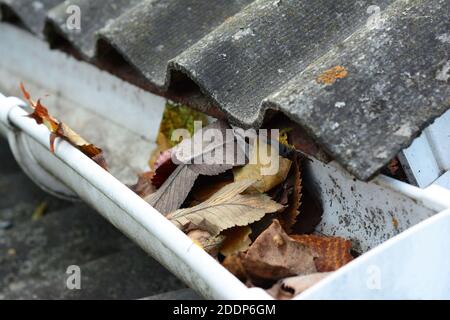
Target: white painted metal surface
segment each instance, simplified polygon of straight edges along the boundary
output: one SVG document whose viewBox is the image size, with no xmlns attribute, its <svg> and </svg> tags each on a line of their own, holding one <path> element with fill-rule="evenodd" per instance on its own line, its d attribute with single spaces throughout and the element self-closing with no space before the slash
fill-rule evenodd
<svg viewBox="0 0 450 320">
<path fill-rule="evenodd" d="M 400 155 L 400 160 L 410 181 L 421 188 L 427 187 L 438 179 L 443 175 L 450 170 L 450 111 L 448 111 L 439 118 L 422 133 L 419 137 L 415 139 L 411 146 L 404 150 Z M 445 186 L 450 184 L 450 180 L 446 179 L 444 183 L 440 182 L 440 184 Z"/>
<path fill-rule="evenodd" d="M 49 152 L 49 132 L 43 125 L 39 126 L 31 119 L 23 116 L 27 113 L 19 107 L 23 103 L 17 98 L 6 98 L 0 95 L 0 123 L 1 133 L 6 136 L 14 149 L 27 150 L 27 153 L 15 152 L 15 156 L 29 175 L 34 177 L 38 184 L 44 187 L 49 186 L 56 193 L 63 191 L 75 194 L 95 208 L 113 224 L 199 293 L 208 298 L 239 299 L 270 299 L 262 289 L 249 289 L 149 205 L 119 181 L 65 141 L 57 141 L 54 155 Z M 340 235 L 352 238 L 362 252 L 374 248 L 328 279 L 300 298 L 341 297 L 334 286 L 324 284 L 343 280 L 342 287 L 357 286 L 345 271 L 360 265 L 362 269 L 368 256 L 383 265 L 384 259 L 399 260 L 407 259 L 410 252 L 406 250 L 389 251 L 388 248 L 402 248 L 403 238 L 423 229 L 409 228 L 422 221 L 436 221 L 431 216 L 450 207 L 450 192 L 435 185 L 425 190 L 381 176 L 369 183 L 356 181 L 334 164 L 326 166 L 317 162 L 312 162 L 305 173 L 305 177 L 321 200 L 324 208 L 324 217 L 318 231 L 330 235 Z M 71 108 L 80 106 L 86 110 L 81 122 L 87 121 L 89 114 L 98 116 L 99 121 L 107 128 L 121 117 L 131 117 L 119 124 L 127 130 L 113 132 L 119 142 L 122 134 L 130 138 L 130 150 L 141 146 L 138 138 L 133 145 L 133 138 L 138 136 L 128 133 L 148 126 L 136 123 L 152 117 L 159 122 L 162 104 L 157 109 L 148 104 L 145 109 L 124 111 L 116 108 L 96 107 L 105 91 L 88 90 L 90 86 L 83 87 L 84 102 L 70 103 L 68 97 L 74 97 L 70 88 L 58 90 L 58 81 L 50 81 L 49 93 L 59 92 L 60 111 L 64 114 L 79 117 L 76 113 L 70 114 Z M 0 78 L 0 87 L 14 87 L 7 79 L 20 80 L 15 78 L 26 77 L 28 72 L 40 67 L 30 65 L 26 72 L 15 66 L 0 70 L 8 78 Z M 37 40 L 28 38 L 22 32 L 0 25 L 0 38 L 9 39 L 10 43 Z M 54 59 L 72 59 L 62 54 L 50 53 L 48 48 L 41 47 L 42 63 L 52 63 L 43 55 L 45 50 Z M 354 290 L 347 293 L 346 298 L 373 298 L 368 292 Z M 404 290 L 416 284 L 415 280 L 400 278 L 398 286 Z M 405 265 L 392 263 L 387 267 L 392 274 L 400 273 Z M 36 169 L 55 179 L 52 184 L 35 174 Z M 127 166 L 129 159 L 119 151 L 120 164 Z M 65 74 L 65 63 L 56 60 L 60 74 Z M 72 71 L 82 68 L 76 61 L 69 61 L 66 65 L 73 66 Z M 447 254 L 442 254 L 437 262 L 445 266 Z M 102 73 L 101 81 L 116 81 L 110 76 Z M 389 297 L 389 292 L 382 289 L 376 297 Z M 3 38 L 4 33 L 11 32 L 19 38 Z M 5 45 L 0 42 L 0 52 L 6 53 Z M 48 84 L 36 82 L 34 87 L 38 88 Z M 102 146 L 102 135 L 96 143 Z M 435 236 L 442 238 L 442 234 L 436 231 Z M 127 108 L 139 108 L 134 103 Z M 112 147 L 110 157 L 116 156 Z M 25 48 L 27 44 L 20 44 L 19 48 Z M 404 297 L 409 297 L 408 292 L 404 292 Z M 70 124 L 72 119 L 64 119 Z M 94 79 L 101 76 L 93 74 Z M 140 89 L 131 88 L 129 92 Z M 88 78 L 89 74 L 80 73 Z M 397 281 L 394 277 L 387 280 Z M 440 239 L 431 239 L 436 243 Z M 43 80 L 37 76 L 36 81 Z M 150 101 L 158 101 L 151 97 Z"/>
<path fill-rule="evenodd" d="M 448 254 L 450 247 L 449 235 L 450 231 L 450 209 L 423 222 L 394 238 L 387 241 L 339 270 L 314 287 L 295 298 L 298 299 L 353 299 L 357 298 L 372 299 L 450 299 L 450 261 Z"/>
</svg>

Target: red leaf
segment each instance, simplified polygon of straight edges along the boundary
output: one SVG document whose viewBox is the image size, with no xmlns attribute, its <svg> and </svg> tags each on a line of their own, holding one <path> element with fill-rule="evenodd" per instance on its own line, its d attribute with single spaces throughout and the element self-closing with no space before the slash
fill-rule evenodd
<svg viewBox="0 0 450 320">
<path fill-rule="evenodd" d="M 175 170 L 178 166 L 173 163 L 171 158 L 169 158 L 169 159 L 162 163 L 158 165 L 158 166 L 152 179 L 152 183 L 156 188 L 160 188 L 168 178 Z M 155 162 L 155 166 L 156 168 L 156 164 Z"/>
</svg>

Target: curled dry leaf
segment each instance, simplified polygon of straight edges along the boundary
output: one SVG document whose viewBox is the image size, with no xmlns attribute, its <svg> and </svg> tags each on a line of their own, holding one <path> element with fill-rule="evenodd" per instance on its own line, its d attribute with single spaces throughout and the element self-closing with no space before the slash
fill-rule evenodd
<svg viewBox="0 0 450 320">
<path fill-rule="evenodd" d="M 335 271 L 349 262 L 353 260 L 353 258 L 350 252 L 352 246 L 350 241 L 339 237 L 329 237 L 314 235 L 291 235 L 291 238 L 298 243 L 306 246 L 315 252 L 317 256 L 315 263 L 318 272 L 324 272 Z"/>
<path fill-rule="evenodd" d="M 202 159 L 205 155 L 212 153 L 220 149 L 227 149 L 229 144 L 236 144 L 233 136 L 230 140 L 224 139 L 212 142 L 205 141 L 201 131 L 193 135 L 192 139 L 184 140 L 172 150 L 172 161 L 178 166 L 157 191 L 153 194 L 145 198 L 146 201 L 158 210 L 165 215 L 179 208 L 186 199 L 194 184 L 199 175 L 215 176 L 228 170 L 233 167 L 233 162 L 229 163 L 222 158 L 212 162 L 205 163 Z M 230 127 L 224 122 L 217 121 L 203 130 L 215 129 L 221 132 L 226 137 L 226 129 Z M 191 150 L 200 150 L 200 153 L 192 153 Z M 222 152 L 223 157 L 226 157 L 226 153 Z M 233 149 L 238 151 L 238 148 Z"/>
<path fill-rule="evenodd" d="M 242 263 L 243 258 L 244 254 L 242 253 L 237 253 L 239 254 L 234 254 L 226 257 L 222 263 L 223 267 L 225 267 L 228 271 L 234 275 L 240 280 L 245 283 L 248 279 L 248 276 Z"/>
<path fill-rule="evenodd" d="M 256 179 L 256 183 L 250 188 L 250 190 L 263 193 L 270 190 L 284 181 L 285 181 L 291 166 L 291 162 L 290 160 L 277 155 L 273 157 L 272 155 L 275 151 L 271 146 L 258 142 L 253 149 L 250 158 L 250 163 L 240 168 L 236 168 L 233 170 L 235 181 L 238 181 L 250 179 Z M 268 170 L 272 165 L 275 165 L 272 158 L 276 158 L 279 164 L 277 172 L 271 175 L 264 175 L 264 170 Z M 267 148 L 267 163 L 260 158 L 260 148 Z"/>
<path fill-rule="evenodd" d="M 294 240 L 287 235 L 281 226 L 278 220 L 274 220 L 271 226 L 264 231 L 255 241 L 249 249 L 243 260 L 243 264 L 248 275 L 253 279 L 277 280 L 296 275 L 303 275 L 317 272 L 314 259 L 317 255 L 307 246 Z"/>
<path fill-rule="evenodd" d="M 262 219 L 251 226 L 253 232 L 250 238 L 255 239 L 266 229 L 272 224 L 273 219 L 278 219 L 283 228 L 286 232 L 290 233 L 294 224 L 297 223 L 297 217 L 299 213 L 299 207 L 301 203 L 302 193 L 302 184 L 300 166 L 300 160 L 295 157 L 292 163 L 287 179 L 280 185 L 270 191 L 269 194 L 273 200 L 285 206 L 285 209 L 277 213 L 267 215 Z"/>
<path fill-rule="evenodd" d="M 245 180 L 233 183 L 222 188 L 206 201 L 194 207 L 177 210 L 167 217 L 175 224 L 182 229 L 191 224 L 195 225 L 200 229 L 208 231 L 214 236 L 219 234 L 224 230 L 237 226 L 246 226 L 261 219 L 264 215 L 281 210 L 284 207 L 273 201 L 267 195 L 261 194 L 241 194 L 253 184 L 256 180 Z"/>
<path fill-rule="evenodd" d="M 145 172 L 143 173 L 138 175 L 138 180 L 136 184 L 129 188 L 141 197 L 144 197 L 148 195 L 153 193 L 156 190 L 152 183 L 152 179 L 155 173 L 151 172 Z"/>
<path fill-rule="evenodd" d="M 332 273 L 330 272 L 325 272 L 321 273 L 315 273 L 307 275 L 298 276 L 286 278 L 279 281 L 270 289 L 266 290 L 270 295 L 276 299 L 281 300 L 287 300 L 292 298 L 310 288 L 322 280 L 326 277 Z"/>
<path fill-rule="evenodd" d="M 44 124 L 50 132 L 50 148 L 51 152 L 54 152 L 54 143 L 56 138 L 64 139 L 73 145 L 107 171 L 107 165 L 101 149 L 88 142 L 68 126 L 64 123 L 59 121 L 50 115 L 47 109 L 41 104 L 40 100 L 34 102 L 22 83 L 20 85 L 23 95 L 33 110 L 29 117 L 35 120 L 37 124 Z"/>
<path fill-rule="evenodd" d="M 299 160 L 293 161 L 293 162 L 293 163 L 289 172 L 289 175 L 285 182 L 286 185 L 292 186 L 292 192 L 288 198 L 288 205 L 286 209 L 278 215 L 280 223 L 286 232 L 291 232 L 292 226 L 296 223 L 299 212 L 299 208 L 301 204 L 302 194 L 302 187 L 301 170 Z"/>
<path fill-rule="evenodd" d="M 106 169 L 107 165 L 105 159 L 104 159 L 102 150 L 94 145 L 88 142 L 74 131 L 68 126 L 64 123 L 60 122 L 55 136 L 63 138 L 68 141 L 86 155 L 93 160 L 102 167 Z"/>
<path fill-rule="evenodd" d="M 236 253 L 246 251 L 250 247 L 251 243 L 250 234 L 252 233 L 252 229 L 246 225 L 242 227 L 236 227 L 223 231 L 221 235 L 225 236 L 225 239 L 221 247 L 220 252 L 223 256 L 228 256 L 232 255 Z"/>
<path fill-rule="evenodd" d="M 175 170 L 157 191 L 145 197 L 144 200 L 146 201 L 161 213 L 165 215 L 177 209 L 182 205 L 193 186 L 198 176 L 198 174 L 194 172 L 186 165 L 180 165 Z"/>
<path fill-rule="evenodd" d="M 322 218 L 323 210 L 320 200 L 315 197 L 312 192 L 310 192 L 306 184 L 302 189 L 302 200 L 301 205 L 299 209 L 300 214 L 298 215 L 296 223 L 292 227 L 292 233 L 299 234 L 309 234 L 314 232 L 317 226 L 320 222 Z"/>
<path fill-rule="evenodd" d="M 220 235 L 212 237 L 209 232 L 201 230 L 192 230 L 187 234 L 190 239 L 199 246 L 211 255 L 215 257 L 218 253 L 221 246 L 225 238 L 224 236 Z"/>
</svg>

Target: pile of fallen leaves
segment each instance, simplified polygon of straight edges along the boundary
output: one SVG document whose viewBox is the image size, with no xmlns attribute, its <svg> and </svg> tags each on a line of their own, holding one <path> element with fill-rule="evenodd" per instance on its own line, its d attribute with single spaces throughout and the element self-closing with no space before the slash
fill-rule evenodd
<svg viewBox="0 0 450 320">
<path fill-rule="evenodd" d="M 233 161 L 225 161 L 225 151 L 223 161 L 208 164 L 194 160 L 203 156 L 205 152 L 224 150 L 228 144 L 236 144 L 234 160 L 238 159 L 238 153 L 243 151 L 237 147 L 237 137 L 227 137 L 225 131 L 230 128 L 225 122 L 217 121 L 203 130 L 214 129 L 224 133 L 221 141 L 205 141 L 195 133 L 191 139 L 181 141 L 178 145 L 159 147 L 152 171 L 140 174 L 138 183 L 131 188 L 149 203 L 232 273 L 249 286 L 258 286 L 266 289 L 276 299 L 289 299 L 303 291 L 352 260 L 350 241 L 340 238 L 312 234 L 321 217 L 321 207 L 302 182 L 302 169 L 305 158 L 289 144 L 289 130 L 282 130 L 279 139 L 263 146 L 257 142 L 245 164 L 238 164 Z M 262 175 L 264 165 L 258 159 L 258 148 L 269 148 L 269 154 L 274 143 L 280 144 L 278 150 L 279 170 L 271 175 Z M 203 150 L 186 158 L 181 150 Z M 173 116 L 177 116 L 176 111 L 172 110 Z M 164 119 L 161 127 L 165 128 Z"/>
<path fill-rule="evenodd" d="M 288 299 L 300 293 L 352 260 L 350 240 L 313 234 L 322 214 L 319 202 L 302 182 L 302 169 L 305 157 L 295 149 L 297 145 L 301 145 L 315 154 L 319 154 L 313 144 L 300 138 L 289 128 L 283 127 L 278 138 L 265 144 L 256 138 L 252 153 L 248 154 L 238 144 L 239 136 L 225 134 L 230 128 L 226 122 L 217 121 L 203 129 L 216 129 L 225 138 L 206 142 L 199 132 L 194 132 L 194 121 L 208 122 L 204 115 L 185 107 L 167 104 L 157 141 L 158 145 L 149 162 L 152 171 L 140 174 L 136 185 L 131 188 L 231 272 L 248 286 L 260 286 L 277 299 Z M 34 102 L 21 84 L 22 92 L 33 110 L 29 117 L 46 126 L 50 132 L 50 148 L 53 153 L 55 138 L 65 139 L 105 169 L 106 163 L 101 149 L 89 143 L 64 123 L 52 117 L 39 100 Z M 268 153 L 278 160 L 278 170 L 272 174 L 262 174 L 267 166 L 259 157 L 260 148 L 267 148 Z M 175 141 L 170 140 L 173 130 L 182 128 L 194 135 L 190 139 Z M 212 163 L 195 160 L 203 159 L 206 153 L 220 152 L 223 157 Z M 231 145 L 234 153 L 231 158 L 226 152 Z M 239 163 L 236 159 L 242 159 L 244 154 L 245 163 Z"/>
</svg>

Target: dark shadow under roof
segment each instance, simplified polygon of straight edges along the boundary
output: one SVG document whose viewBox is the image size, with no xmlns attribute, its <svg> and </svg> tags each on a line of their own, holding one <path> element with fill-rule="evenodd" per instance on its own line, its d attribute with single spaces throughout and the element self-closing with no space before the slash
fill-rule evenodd
<svg viewBox="0 0 450 320">
<path fill-rule="evenodd" d="M 450 108 L 450 0 L 348 0 L 344 1 L 328 0 L 234 0 L 222 1 L 200 0 L 145 0 L 89 1 L 85 0 L 55 1 L 0 0 L 0 4 L 18 17 L 26 28 L 57 45 L 57 39 L 64 39 L 82 58 L 98 64 L 112 56 L 119 57 L 135 70 L 152 91 L 169 96 L 184 94 L 180 88 L 196 88 L 202 97 L 192 103 L 201 109 L 205 101 L 219 108 L 234 124 L 245 127 L 260 127 L 270 109 L 281 112 L 296 122 L 328 153 L 359 179 L 368 180 L 438 116 Z M 69 16 L 66 8 L 76 4 L 81 10 L 81 30 L 68 30 L 66 23 Z"/>
</svg>

